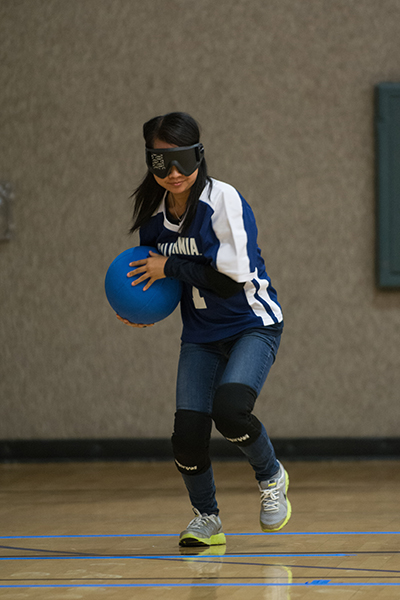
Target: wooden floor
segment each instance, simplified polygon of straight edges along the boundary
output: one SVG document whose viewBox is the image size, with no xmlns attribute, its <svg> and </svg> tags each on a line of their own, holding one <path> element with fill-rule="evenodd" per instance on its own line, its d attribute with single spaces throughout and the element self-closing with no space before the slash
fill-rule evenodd
<svg viewBox="0 0 400 600">
<path fill-rule="evenodd" d="M 290 475 L 289 495 L 293 509 L 292 519 L 280 534 L 262 534 L 258 526 L 259 495 L 251 470 L 245 462 L 220 462 L 214 464 L 221 515 L 228 545 L 199 551 L 179 549 L 177 536 L 193 516 L 178 472 L 169 462 L 21 464 L 0 465 L 0 599 L 7 600 L 149 599 L 250 599 L 288 600 L 306 599 L 379 600 L 400 598 L 400 461 L 327 462 L 284 463 Z"/>
</svg>

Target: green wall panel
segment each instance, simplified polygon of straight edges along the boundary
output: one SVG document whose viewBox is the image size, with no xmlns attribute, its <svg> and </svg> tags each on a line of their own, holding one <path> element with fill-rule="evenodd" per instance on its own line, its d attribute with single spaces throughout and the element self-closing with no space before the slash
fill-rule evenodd
<svg viewBox="0 0 400 600">
<path fill-rule="evenodd" d="M 400 83 L 382 83 L 376 86 L 376 131 L 377 153 L 377 215 L 378 223 L 377 248 L 378 252 L 377 265 L 378 285 L 382 287 L 400 288 Z"/>
</svg>

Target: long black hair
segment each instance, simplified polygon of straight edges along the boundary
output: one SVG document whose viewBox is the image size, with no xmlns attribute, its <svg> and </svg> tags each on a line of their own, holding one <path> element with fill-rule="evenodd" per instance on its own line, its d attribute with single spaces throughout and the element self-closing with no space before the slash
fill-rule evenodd
<svg viewBox="0 0 400 600">
<path fill-rule="evenodd" d="M 178 146 L 190 146 L 200 142 L 200 130 L 196 121 L 188 114 L 181 112 L 173 112 L 165 115 L 156 117 L 146 122 L 143 127 L 143 136 L 147 148 L 153 148 L 155 139 Z M 148 171 L 142 182 L 132 194 L 134 200 L 133 221 L 130 233 L 134 232 L 150 219 L 159 206 L 165 193 L 165 189 L 158 184 L 151 173 Z M 206 162 L 204 158 L 200 164 L 196 180 L 190 189 L 187 205 L 187 212 L 179 233 L 185 234 L 189 228 L 194 218 L 199 198 L 207 182 L 212 186 L 212 181 L 208 175 Z"/>
</svg>

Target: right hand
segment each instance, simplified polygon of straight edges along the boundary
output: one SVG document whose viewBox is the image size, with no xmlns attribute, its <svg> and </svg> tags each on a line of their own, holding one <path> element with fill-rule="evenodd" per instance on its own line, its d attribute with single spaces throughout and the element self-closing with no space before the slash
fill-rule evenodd
<svg viewBox="0 0 400 600">
<path fill-rule="evenodd" d="M 122 322 L 127 325 L 138 328 L 144 328 L 153 326 L 155 324 L 137 324 L 133 323 L 128 320 L 123 318 L 117 314 L 117 318 Z"/>
<path fill-rule="evenodd" d="M 133 287 L 134 286 L 147 281 L 148 282 L 144 284 L 143 291 L 147 291 L 154 281 L 161 279 L 166 277 L 164 271 L 165 264 L 169 258 L 152 251 L 149 251 L 149 258 L 131 262 L 129 266 L 137 268 L 126 275 L 129 277 L 138 276 L 137 279 L 132 282 Z"/>
</svg>

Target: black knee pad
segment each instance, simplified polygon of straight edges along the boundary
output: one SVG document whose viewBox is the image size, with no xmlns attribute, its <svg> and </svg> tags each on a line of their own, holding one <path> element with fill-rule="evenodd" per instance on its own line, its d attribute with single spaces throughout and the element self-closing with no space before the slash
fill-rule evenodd
<svg viewBox="0 0 400 600">
<path fill-rule="evenodd" d="M 175 460 L 176 465 L 179 471 L 188 475 L 198 475 L 203 473 L 210 467 L 209 448 L 209 443 L 212 425 L 212 420 L 210 415 L 196 411 L 186 410 L 178 410 L 175 414 L 175 418 L 174 431 L 172 437 L 172 443 Z"/>
<path fill-rule="evenodd" d="M 212 417 L 218 430 L 227 440 L 239 445 L 245 446 L 251 444 L 258 438 L 261 431 L 261 422 L 252 414 L 257 395 L 255 391 L 247 385 L 236 383 L 228 383 L 220 386 L 217 390 L 214 397 Z"/>
</svg>

